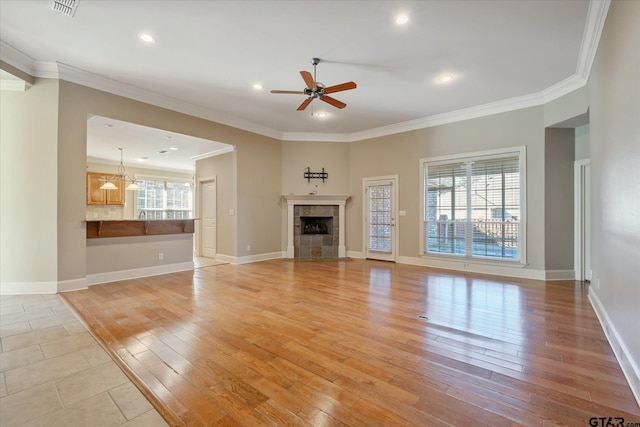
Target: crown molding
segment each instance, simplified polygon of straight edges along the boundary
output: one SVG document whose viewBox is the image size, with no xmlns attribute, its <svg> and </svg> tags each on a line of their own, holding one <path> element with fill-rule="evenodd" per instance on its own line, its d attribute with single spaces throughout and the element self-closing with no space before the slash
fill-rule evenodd
<svg viewBox="0 0 640 427">
<path fill-rule="evenodd" d="M 351 142 L 351 134 L 345 133 L 315 133 L 293 132 L 284 132 L 282 136 L 283 141 L 327 142 Z"/>
<path fill-rule="evenodd" d="M 586 85 L 606 19 L 611 0 L 590 0 L 584 31 L 575 74 L 539 92 L 486 104 L 375 128 L 351 133 L 320 133 L 284 132 L 263 126 L 244 119 L 226 114 L 110 79 L 61 63 L 37 61 L 0 40 L 0 59 L 13 66 L 31 75 L 44 78 L 57 78 L 132 99 L 258 134 L 280 140 L 287 141 L 346 142 L 357 141 L 411 131 L 530 107 L 544 104 L 567 94 Z"/>
<path fill-rule="evenodd" d="M 211 157 L 219 156 L 220 155 L 235 151 L 236 147 L 232 145 L 227 147 L 217 150 L 205 153 L 191 157 L 192 160 L 196 161 Z"/>
<path fill-rule="evenodd" d="M 0 41 L 0 59 L 10 65 L 32 76 L 35 76 L 35 60 L 22 52 L 9 45 L 3 41 Z"/>
<path fill-rule="evenodd" d="M 256 124 L 247 120 L 209 109 L 189 102 L 185 102 L 180 100 L 108 78 L 65 64 L 57 63 L 60 79 L 110 93 L 150 104 L 233 127 L 277 139 L 282 139 L 282 132 Z"/>
<path fill-rule="evenodd" d="M 440 114 L 372 129 L 358 132 L 351 134 L 351 141 L 357 141 L 400 133 L 472 119 L 530 107 L 543 104 L 543 100 L 540 94 L 535 94 L 522 96 L 499 101 Z"/>
<path fill-rule="evenodd" d="M 35 77 L 42 78 L 57 79 L 61 79 L 60 64 L 55 62 L 41 61 L 34 61 L 34 65 Z"/>
<path fill-rule="evenodd" d="M 611 0 L 590 0 L 589 7 L 576 70 L 576 74 L 586 80 L 588 79 L 606 19 L 610 5 Z"/>
<path fill-rule="evenodd" d="M 585 86 L 587 82 L 587 79 L 577 74 L 575 74 L 539 92 L 539 94 L 544 104 L 554 100 Z"/>
</svg>

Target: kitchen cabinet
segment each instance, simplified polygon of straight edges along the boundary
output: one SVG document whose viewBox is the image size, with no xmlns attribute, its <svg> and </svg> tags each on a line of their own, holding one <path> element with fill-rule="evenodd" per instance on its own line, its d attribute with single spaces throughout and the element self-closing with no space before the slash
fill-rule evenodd
<svg viewBox="0 0 640 427">
<path fill-rule="evenodd" d="M 99 188 L 106 182 L 105 180 L 112 177 L 113 174 L 100 173 L 96 172 L 87 172 L 87 205 L 116 205 L 125 206 L 125 182 L 113 182 L 119 188 L 116 190 L 104 190 Z"/>
</svg>

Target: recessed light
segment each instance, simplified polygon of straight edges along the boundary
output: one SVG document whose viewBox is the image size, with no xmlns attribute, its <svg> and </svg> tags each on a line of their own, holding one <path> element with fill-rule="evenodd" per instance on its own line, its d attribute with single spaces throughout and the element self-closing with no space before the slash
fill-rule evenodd
<svg viewBox="0 0 640 427">
<path fill-rule="evenodd" d="M 253 87 L 255 90 L 259 90 L 263 89 L 263 85 L 260 83 L 255 83 L 253 86 Z"/>
<path fill-rule="evenodd" d="M 398 15 L 395 20 L 396 24 L 401 25 L 402 25 L 406 24 L 409 20 L 409 16 L 405 14 L 400 14 L 402 15 Z"/>
<path fill-rule="evenodd" d="M 436 80 L 437 82 L 442 84 L 451 82 L 454 79 L 454 75 L 452 74 L 444 74 L 439 76 L 438 76 Z"/>
<path fill-rule="evenodd" d="M 176 147 L 170 147 L 169 150 L 176 151 L 179 149 Z"/>
<path fill-rule="evenodd" d="M 147 158 L 149 157 L 141 157 L 136 160 L 139 162 L 143 162 L 149 159 Z"/>
<path fill-rule="evenodd" d="M 111 128 L 114 127 L 114 124 L 107 123 L 109 124 L 105 124 L 105 127 Z"/>
<path fill-rule="evenodd" d="M 140 33 L 138 37 L 139 37 L 139 39 L 146 43 L 147 43 L 151 44 L 156 43 L 156 38 L 150 34 L 148 33 Z"/>
<path fill-rule="evenodd" d="M 324 112 L 319 112 L 315 114 L 316 117 L 322 119 L 326 118 L 328 117 L 328 113 Z"/>
<path fill-rule="evenodd" d="M 168 153 L 168 150 L 161 150 L 157 152 L 160 154 L 164 154 Z"/>
<path fill-rule="evenodd" d="M 168 136 L 165 136 L 165 138 L 170 140 L 174 139 L 174 137 L 170 135 L 166 135 Z"/>
</svg>

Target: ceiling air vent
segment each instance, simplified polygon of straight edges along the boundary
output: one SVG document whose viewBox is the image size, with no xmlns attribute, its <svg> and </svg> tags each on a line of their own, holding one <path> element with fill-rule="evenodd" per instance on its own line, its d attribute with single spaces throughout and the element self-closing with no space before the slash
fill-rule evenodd
<svg viewBox="0 0 640 427">
<path fill-rule="evenodd" d="M 76 11 L 79 1 L 80 0 L 50 0 L 49 4 L 52 10 L 59 12 L 69 17 L 73 17 Z"/>
</svg>

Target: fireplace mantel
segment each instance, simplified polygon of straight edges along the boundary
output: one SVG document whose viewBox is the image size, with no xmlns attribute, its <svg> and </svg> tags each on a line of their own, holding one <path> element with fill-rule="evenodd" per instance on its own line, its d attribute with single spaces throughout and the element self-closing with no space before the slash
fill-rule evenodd
<svg viewBox="0 0 640 427">
<path fill-rule="evenodd" d="M 352 196 L 348 195 L 325 195 L 299 194 L 287 194 L 282 197 L 291 205 L 344 205 L 348 199 Z"/>
<path fill-rule="evenodd" d="M 335 195 L 301 194 L 287 194 L 282 196 L 287 202 L 287 254 L 287 258 L 291 259 L 295 257 L 294 252 L 294 206 L 299 205 L 337 205 L 339 208 L 339 231 L 338 258 L 346 258 L 345 235 L 345 209 L 346 201 L 352 196 L 348 195 Z"/>
</svg>

